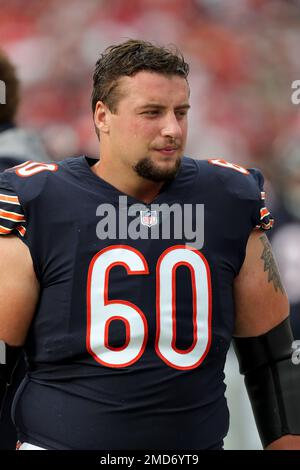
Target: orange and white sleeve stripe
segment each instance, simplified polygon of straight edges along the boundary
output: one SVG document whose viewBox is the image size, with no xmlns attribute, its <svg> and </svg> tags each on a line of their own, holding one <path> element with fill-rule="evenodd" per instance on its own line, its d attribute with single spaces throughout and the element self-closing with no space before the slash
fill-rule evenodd
<svg viewBox="0 0 300 470">
<path fill-rule="evenodd" d="M 263 190 L 263 192 L 261 192 L 261 204 L 264 206 L 260 208 L 260 221 L 259 225 L 256 225 L 256 228 L 259 228 L 266 231 L 271 229 L 272 228 L 274 224 L 274 220 L 267 207 L 265 205 L 264 207 L 266 194 Z"/>
<path fill-rule="evenodd" d="M 26 222 L 22 207 L 17 196 L 11 192 L 6 192 L 0 189 L 0 235 L 8 235 L 16 232 L 24 238 L 26 231 Z"/>
</svg>

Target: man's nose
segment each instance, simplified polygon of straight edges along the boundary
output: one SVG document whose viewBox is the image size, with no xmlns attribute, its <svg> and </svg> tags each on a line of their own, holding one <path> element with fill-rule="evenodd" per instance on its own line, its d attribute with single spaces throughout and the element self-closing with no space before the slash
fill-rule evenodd
<svg viewBox="0 0 300 470">
<path fill-rule="evenodd" d="M 174 139 L 179 138 L 182 136 L 182 130 L 177 118 L 175 114 L 171 113 L 165 116 L 164 125 L 161 131 L 162 136 L 165 137 L 170 137 Z"/>
</svg>

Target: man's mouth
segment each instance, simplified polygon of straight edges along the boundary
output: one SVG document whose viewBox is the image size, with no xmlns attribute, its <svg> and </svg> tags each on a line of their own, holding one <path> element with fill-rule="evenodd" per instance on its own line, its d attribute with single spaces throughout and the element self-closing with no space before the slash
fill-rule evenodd
<svg viewBox="0 0 300 470">
<path fill-rule="evenodd" d="M 178 147 L 166 146 L 166 147 L 155 149 L 157 151 L 166 155 L 171 155 L 175 153 L 178 149 Z"/>
</svg>

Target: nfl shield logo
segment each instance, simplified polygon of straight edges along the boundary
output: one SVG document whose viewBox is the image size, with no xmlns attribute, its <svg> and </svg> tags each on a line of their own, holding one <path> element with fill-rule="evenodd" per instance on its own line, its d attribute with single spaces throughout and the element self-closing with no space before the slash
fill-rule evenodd
<svg viewBox="0 0 300 470">
<path fill-rule="evenodd" d="M 158 220 L 157 215 L 157 211 L 155 210 L 152 211 L 148 209 L 149 210 L 144 211 L 140 211 L 140 215 L 141 223 L 142 225 L 150 227 L 157 224 Z"/>
</svg>

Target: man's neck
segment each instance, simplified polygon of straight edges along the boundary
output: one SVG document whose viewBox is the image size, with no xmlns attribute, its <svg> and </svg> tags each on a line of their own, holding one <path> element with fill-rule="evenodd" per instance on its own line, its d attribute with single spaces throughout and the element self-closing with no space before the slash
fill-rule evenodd
<svg viewBox="0 0 300 470">
<path fill-rule="evenodd" d="M 115 168 L 113 164 L 109 163 L 109 165 L 103 160 L 101 160 L 91 167 L 92 171 L 99 177 L 113 186 L 121 192 L 130 196 L 147 204 L 151 203 L 159 193 L 162 186 L 163 186 L 164 182 L 154 182 L 141 177 L 132 170 L 127 168 Z"/>
</svg>

